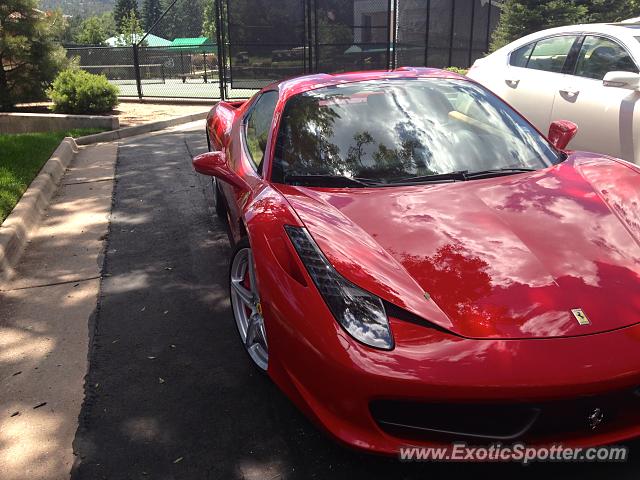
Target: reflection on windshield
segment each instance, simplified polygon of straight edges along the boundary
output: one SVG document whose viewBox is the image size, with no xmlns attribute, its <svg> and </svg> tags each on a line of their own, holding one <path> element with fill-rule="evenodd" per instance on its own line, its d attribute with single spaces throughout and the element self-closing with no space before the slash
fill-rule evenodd
<svg viewBox="0 0 640 480">
<path fill-rule="evenodd" d="M 560 161 L 560 157 L 530 125 L 497 98 L 470 82 L 447 79 L 395 79 L 352 83 L 313 90 L 292 97 L 285 107 L 277 139 L 272 176 L 272 181 L 287 183 L 287 176 L 326 175 L 366 178 L 386 182 L 406 177 L 442 174 L 460 170 L 474 171 L 505 168 L 543 168 Z"/>
</svg>

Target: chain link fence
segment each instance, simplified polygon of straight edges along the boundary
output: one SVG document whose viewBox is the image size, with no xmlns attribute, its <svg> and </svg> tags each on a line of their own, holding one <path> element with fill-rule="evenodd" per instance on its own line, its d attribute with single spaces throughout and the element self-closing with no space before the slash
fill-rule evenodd
<svg viewBox="0 0 640 480">
<path fill-rule="evenodd" d="M 216 38 L 203 39 L 175 38 L 169 45 L 153 46 L 142 40 L 137 45 L 112 47 L 75 46 L 67 48 L 68 57 L 77 57 L 80 67 L 90 72 L 103 74 L 120 89 L 120 97 L 206 99 L 245 98 L 273 81 L 306 73 L 394 68 L 398 66 L 467 67 L 488 51 L 490 36 L 499 18 L 502 0 L 277 0 L 215 0 Z M 151 30 L 162 30 L 162 17 Z M 172 8 L 181 8 L 181 3 L 190 0 L 179 0 Z"/>
</svg>

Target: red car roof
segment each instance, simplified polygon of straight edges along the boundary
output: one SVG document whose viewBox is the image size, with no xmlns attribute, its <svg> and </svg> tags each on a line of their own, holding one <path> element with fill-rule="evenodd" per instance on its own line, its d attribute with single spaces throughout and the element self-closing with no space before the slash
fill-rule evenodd
<svg viewBox="0 0 640 480">
<path fill-rule="evenodd" d="M 272 84 L 264 89 L 279 89 L 282 95 L 285 99 L 293 95 L 303 92 L 324 87 L 352 82 L 383 79 L 412 78 L 439 78 L 462 79 L 469 81 L 468 77 L 448 71 L 434 68 L 420 67 L 401 67 L 391 71 L 383 70 L 360 71 L 330 74 L 323 73 L 306 75 L 279 81 Z"/>
</svg>

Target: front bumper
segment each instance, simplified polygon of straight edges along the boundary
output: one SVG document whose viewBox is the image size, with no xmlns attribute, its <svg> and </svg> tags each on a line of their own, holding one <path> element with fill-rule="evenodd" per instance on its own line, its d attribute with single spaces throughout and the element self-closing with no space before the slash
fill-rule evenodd
<svg viewBox="0 0 640 480">
<path fill-rule="evenodd" d="M 269 374 L 295 404 L 340 442 L 359 449 L 386 454 L 396 454 L 401 447 L 409 445 L 427 446 L 448 445 L 455 439 L 472 443 L 485 443 L 486 437 L 446 435 L 390 428 L 382 422 L 380 411 L 372 411 L 372 406 L 387 401 L 386 416 L 404 408 L 389 402 L 404 402 L 421 417 L 421 408 L 435 404 L 456 406 L 454 416 L 472 419 L 500 409 L 512 411 L 522 408 L 537 408 L 552 414 L 545 416 L 546 428 L 534 423 L 517 436 L 508 435 L 502 442 L 521 441 L 531 445 L 561 443 L 566 446 L 591 446 L 620 442 L 640 435 L 640 397 L 635 394 L 640 384 L 640 325 L 592 335 L 560 338 L 515 340 L 469 339 L 392 317 L 390 322 L 396 345 L 392 351 L 381 351 L 362 345 L 351 337 L 338 325 L 302 266 L 298 263 L 298 275 L 291 275 L 279 266 L 300 262 L 295 255 L 285 254 L 290 248 L 284 240 L 278 254 L 272 237 L 270 246 L 265 237 L 252 237 L 252 245 L 263 247 L 257 269 L 269 347 Z M 591 428 L 589 417 L 597 407 L 604 416 L 595 428 Z M 573 417 L 573 422 L 553 421 L 553 414 L 559 419 Z M 509 433 L 505 422 L 494 431 Z M 417 418 L 414 423 L 425 426 L 425 418 Z M 498 415 L 494 423 L 503 422 Z"/>
<path fill-rule="evenodd" d="M 499 441 L 503 443 L 521 441 L 534 446 L 560 442 L 566 446 L 591 446 L 620 442 L 640 435 L 640 397 L 636 394 L 640 380 L 640 326 L 588 337 L 542 340 L 506 341 L 487 341 L 439 338 L 422 347 L 405 345 L 396 337 L 398 346 L 391 352 L 378 352 L 359 345 L 341 332 L 337 332 L 339 346 L 313 348 L 301 344 L 282 355 L 278 354 L 270 369 L 271 376 L 294 400 L 297 404 L 339 441 L 356 448 L 387 454 L 396 454 L 400 447 L 410 445 L 443 445 L 462 440 L 473 444 Z M 441 421 L 435 425 L 427 418 L 434 405 L 453 406 L 451 422 Z M 480 415 L 490 420 L 497 410 L 504 410 L 508 417 L 497 415 L 492 429 L 486 430 L 476 428 Z M 514 419 L 508 412 L 535 409 L 541 413 L 527 426 L 528 413 Z M 590 425 L 590 417 L 597 407 L 602 413 L 601 423 Z M 445 428 L 453 423 L 467 428 Z M 441 432 L 432 431 L 442 425 Z M 428 429 L 403 428 L 417 426 Z M 411 409 L 416 413 L 413 423 Z"/>
</svg>

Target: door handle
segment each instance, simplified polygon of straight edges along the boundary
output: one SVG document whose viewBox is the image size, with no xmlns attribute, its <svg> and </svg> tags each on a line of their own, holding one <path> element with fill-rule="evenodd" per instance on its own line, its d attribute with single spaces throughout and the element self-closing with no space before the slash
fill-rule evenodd
<svg viewBox="0 0 640 480">
<path fill-rule="evenodd" d="M 519 79 L 505 79 L 505 83 L 509 86 L 513 88 L 516 88 L 518 85 L 520 81 Z"/>
<path fill-rule="evenodd" d="M 568 89 L 560 89 L 559 92 L 567 96 L 572 98 L 577 96 L 580 93 L 579 90 L 574 89 L 570 88 L 566 88 Z"/>
</svg>

